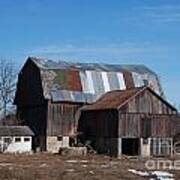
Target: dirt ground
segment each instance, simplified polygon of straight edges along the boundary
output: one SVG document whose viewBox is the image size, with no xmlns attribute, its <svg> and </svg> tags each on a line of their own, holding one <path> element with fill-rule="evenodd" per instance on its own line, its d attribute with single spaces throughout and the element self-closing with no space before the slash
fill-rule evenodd
<svg viewBox="0 0 180 180">
<path fill-rule="evenodd" d="M 129 180 L 138 179 L 136 180 L 146 179 L 150 179 L 150 177 L 144 177 L 131 173 L 133 172 L 128 172 L 129 169 L 133 169 L 137 170 L 146 171 L 145 164 L 146 160 L 135 158 L 131 158 L 123 157 L 120 159 L 112 158 L 100 155 L 90 155 L 83 157 L 64 157 L 64 156 L 41 153 L 42 154 L 22 155 L 18 155 L 0 154 L 0 179 L 5 180 L 66 180 L 118 180 L 125 179 Z M 171 171 L 167 171 L 174 175 L 174 179 L 180 179 L 180 170 L 175 170 Z"/>
</svg>

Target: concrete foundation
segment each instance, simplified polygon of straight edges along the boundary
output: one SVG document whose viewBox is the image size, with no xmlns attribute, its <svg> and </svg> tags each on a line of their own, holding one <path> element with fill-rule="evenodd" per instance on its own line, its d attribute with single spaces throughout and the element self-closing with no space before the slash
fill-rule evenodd
<svg viewBox="0 0 180 180">
<path fill-rule="evenodd" d="M 67 136 L 63 136 L 61 139 L 56 136 L 48 136 L 47 139 L 47 152 L 54 153 L 59 153 L 59 150 L 61 147 L 66 148 L 64 147 L 69 147 L 69 137 Z"/>
<path fill-rule="evenodd" d="M 118 147 L 117 150 L 118 148 L 117 153 L 117 157 L 120 157 L 122 154 L 122 138 L 117 138 L 117 145 Z"/>
<path fill-rule="evenodd" d="M 147 139 L 140 138 L 140 155 L 143 157 L 149 157 L 151 153 L 150 152 L 150 144 L 151 138 L 147 138 Z"/>
<path fill-rule="evenodd" d="M 85 147 L 69 147 L 67 148 L 60 148 L 60 153 L 59 151 L 60 155 L 77 156 L 86 156 L 87 154 L 87 148 Z"/>
</svg>

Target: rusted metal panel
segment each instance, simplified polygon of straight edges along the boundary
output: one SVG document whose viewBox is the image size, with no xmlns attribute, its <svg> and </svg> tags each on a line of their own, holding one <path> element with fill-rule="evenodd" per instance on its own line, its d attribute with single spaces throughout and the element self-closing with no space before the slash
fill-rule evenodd
<svg viewBox="0 0 180 180">
<path fill-rule="evenodd" d="M 68 74 L 69 72 L 68 82 L 70 86 L 71 87 L 69 87 L 71 91 L 82 91 L 82 87 L 79 73 L 78 71 L 69 71 Z"/>
<path fill-rule="evenodd" d="M 126 89 L 130 89 L 135 88 L 134 81 L 133 80 L 132 73 L 128 71 L 124 71 L 123 74 L 126 86 Z"/>
</svg>

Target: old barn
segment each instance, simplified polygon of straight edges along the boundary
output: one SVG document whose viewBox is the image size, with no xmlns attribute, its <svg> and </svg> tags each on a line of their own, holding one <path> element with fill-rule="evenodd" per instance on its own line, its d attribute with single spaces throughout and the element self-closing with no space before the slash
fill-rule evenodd
<svg viewBox="0 0 180 180">
<path fill-rule="evenodd" d="M 109 92 L 104 95 L 94 103 L 90 105 L 84 106 L 82 109 L 82 113 L 79 124 L 79 131 L 83 132 L 82 141 L 86 141 L 89 140 L 94 148 L 100 153 L 103 153 L 115 156 L 119 156 L 123 154 L 129 155 L 154 156 L 171 155 L 173 150 L 172 147 L 173 146 L 174 126 L 172 122 L 176 120 L 177 114 L 177 110 L 161 97 L 148 87 L 141 87 L 128 90 L 118 90 Z"/>
<path fill-rule="evenodd" d="M 20 124 L 29 126 L 35 134 L 33 145 L 34 149 L 39 148 L 43 151 L 58 152 L 59 147 L 65 147 L 72 146 L 78 134 L 79 119 L 81 114 L 81 108 L 85 106 L 93 104 L 99 101 L 106 93 L 117 90 L 124 91 L 134 89 L 146 86 L 150 87 L 152 89 L 145 92 L 149 92 L 154 100 L 157 98 L 158 103 L 163 105 L 162 114 L 164 114 L 164 109 L 168 109 L 169 114 L 174 113 L 175 109 L 164 100 L 163 101 L 164 96 L 158 77 L 153 71 L 142 65 L 114 65 L 86 63 L 71 63 L 62 61 L 56 62 L 49 60 L 37 58 L 29 57 L 19 74 L 15 102 L 17 106 L 17 117 Z M 133 104 L 129 108 L 134 112 L 127 115 L 125 114 L 112 113 L 119 119 L 123 118 L 127 123 L 136 119 L 140 122 L 140 116 L 143 117 L 143 111 L 140 115 L 136 114 L 135 105 Z M 117 120 L 115 120 L 110 115 L 109 120 L 114 123 L 114 125 L 118 125 Z M 158 121 L 164 122 L 168 115 L 165 113 L 165 118 L 161 118 L 157 117 Z M 144 118 L 147 125 L 149 121 L 145 118 Z M 122 124 L 122 128 L 129 127 L 127 126 Z M 104 126 L 98 128 L 103 131 Z M 153 109 L 159 105 L 154 104 Z M 117 112 L 117 107 L 112 110 Z M 146 114 L 150 113 L 146 108 Z M 156 115 L 156 112 L 152 111 L 150 112 Z M 162 122 L 156 129 L 161 127 Z M 145 101 L 148 99 L 146 98 L 141 101 Z M 99 112 L 95 115 L 99 116 Z M 112 128 L 112 133 L 115 133 Z M 123 129 L 120 131 L 124 132 Z M 113 126 L 116 130 L 117 128 Z"/>
</svg>

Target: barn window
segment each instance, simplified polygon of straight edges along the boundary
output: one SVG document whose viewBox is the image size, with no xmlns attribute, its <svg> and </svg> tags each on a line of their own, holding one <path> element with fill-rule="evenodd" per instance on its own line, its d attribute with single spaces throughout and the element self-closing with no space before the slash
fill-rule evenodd
<svg viewBox="0 0 180 180">
<path fill-rule="evenodd" d="M 152 138 L 151 141 L 151 154 L 155 156 L 164 156 L 171 155 L 172 151 L 172 139 L 170 138 Z"/>
<path fill-rule="evenodd" d="M 26 138 L 28 137 L 24 138 L 24 142 L 29 142 L 30 140 L 30 138 Z"/>
<path fill-rule="evenodd" d="M 146 139 L 151 136 L 151 119 L 147 118 L 143 118 L 141 121 L 141 131 L 142 137 Z"/>
<path fill-rule="evenodd" d="M 4 140 L 5 143 L 10 143 L 11 142 L 11 138 L 9 137 L 5 137 Z"/>
<path fill-rule="evenodd" d="M 63 139 L 63 137 L 61 136 L 57 136 L 57 141 L 62 141 Z"/>
<path fill-rule="evenodd" d="M 15 142 L 21 142 L 21 138 L 20 137 L 16 137 L 15 140 Z"/>
</svg>

